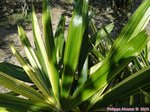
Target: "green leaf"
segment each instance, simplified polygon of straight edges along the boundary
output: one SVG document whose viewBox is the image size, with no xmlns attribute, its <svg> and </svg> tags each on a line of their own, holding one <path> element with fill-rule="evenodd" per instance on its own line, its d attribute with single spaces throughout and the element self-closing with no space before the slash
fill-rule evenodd
<svg viewBox="0 0 150 112">
<path fill-rule="evenodd" d="M 150 13 L 149 9 L 150 11 L 149 5 L 150 7 L 150 2 L 149 0 L 145 0 L 138 8 L 131 18 L 129 22 L 127 23 L 118 37 L 114 44 L 114 47 L 118 48 L 118 46 L 120 47 L 124 47 L 125 44 L 133 38 L 140 32 L 144 29 L 150 19 Z"/>
<path fill-rule="evenodd" d="M 107 36 L 106 31 L 105 33 L 104 29 L 101 29 L 90 38 L 93 40 L 95 39 L 96 40 L 95 45 L 96 46 L 99 44 L 102 39 L 103 38 Z M 109 35 L 112 30 L 113 30 L 114 26 L 114 23 L 112 23 L 108 24 L 108 25 L 104 27 L 107 31 L 109 33 Z"/>
<path fill-rule="evenodd" d="M 142 50 L 146 45 L 148 41 L 146 40 L 148 40 L 148 36 L 146 32 L 146 30 L 144 30 L 142 31 L 133 38 L 128 42 L 126 44 L 124 47 L 120 47 L 120 45 L 118 49 L 116 47 L 116 49 L 113 54 L 114 54 L 111 59 L 113 60 L 113 62 L 117 64 L 118 63 L 120 59 L 119 57 L 121 57 L 123 60 L 123 58 L 127 58 L 133 56 L 137 56 Z"/>
<path fill-rule="evenodd" d="M 77 84 L 79 80 L 79 84 L 77 85 L 78 87 L 82 85 L 83 84 L 85 84 L 83 82 L 87 79 L 88 75 L 88 60 L 89 56 L 88 58 L 89 49 L 88 46 L 89 48 L 89 43 L 88 30 L 88 26 L 87 26 L 84 33 L 82 42 L 81 47 L 80 54 L 77 67 L 78 71 L 78 75 Z M 80 82 L 81 80 L 81 84 Z"/>
<path fill-rule="evenodd" d="M 99 61 L 103 61 L 105 58 L 97 49 L 94 45 L 92 51 L 92 52 L 96 57 L 96 59 L 97 57 Z"/>
<path fill-rule="evenodd" d="M 77 4 L 73 13 L 73 14 L 69 27 L 68 35 L 65 49 L 64 58 L 64 69 L 62 79 L 62 97 L 66 99 L 69 97 L 71 86 L 72 83 L 74 78 L 74 74 L 77 68 L 79 57 L 81 49 L 81 46 L 85 29 L 87 25 L 88 17 L 88 0 L 83 0 L 83 1 L 78 0 Z"/>
<path fill-rule="evenodd" d="M 147 67 L 139 71 L 134 74 L 133 74 L 121 82 L 119 83 L 111 89 L 99 97 L 99 101 L 95 104 L 95 106 L 98 105 L 96 106 L 102 107 L 106 106 L 111 103 L 115 101 L 126 97 L 131 95 L 137 91 L 139 91 L 140 86 L 141 87 L 145 87 L 143 86 L 149 84 L 150 77 L 149 72 L 150 74 L 150 66 Z"/>
<path fill-rule="evenodd" d="M 6 108 L 2 107 L 0 107 L 0 112 L 9 112 Z"/>
<path fill-rule="evenodd" d="M 32 82 L 29 78 L 26 73 L 23 69 L 24 68 L 8 63 L 0 63 L 0 71 L 8 75 L 20 80 L 31 83 Z"/>
<path fill-rule="evenodd" d="M 55 44 L 56 50 L 57 54 L 56 52 L 57 56 L 57 62 L 59 62 L 61 58 L 63 58 L 64 53 L 63 55 L 64 48 L 63 50 L 64 46 L 64 41 L 65 43 L 64 39 L 65 25 L 65 18 L 63 14 L 62 14 L 61 18 L 59 22 L 56 30 L 55 36 L 54 40 L 55 38 Z"/>
<path fill-rule="evenodd" d="M 50 101 L 51 104 L 54 104 L 54 102 L 52 98 L 51 97 L 49 92 L 45 86 L 47 86 L 43 83 L 45 82 L 42 82 L 39 76 L 39 74 L 36 74 L 30 65 L 26 63 L 22 56 L 18 53 L 14 47 L 15 46 L 11 46 L 11 49 L 14 55 L 15 55 L 19 62 L 20 63 L 27 74 L 32 81 L 33 83 L 34 81 L 34 83 L 41 92 L 46 96 L 48 101 Z"/>
<path fill-rule="evenodd" d="M 34 7 L 33 6 L 32 17 L 32 25 L 34 40 L 36 53 L 39 61 L 44 72 L 48 77 L 48 74 L 46 70 L 45 63 L 45 61 L 44 61 L 47 57 L 46 50 L 41 36 L 40 29 L 38 23 L 37 17 L 36 16 Z"/>
<path fill-rule="evenodd" d="M 89 73 L 92 74 L 97 70 L 98 70 L 98 69 L 102 64 L 102 62 L 100 62 L 96 64 L 90 68 Z"/>
<path fill-rule="evenodd" d="M 98 31 L 93 34 L 89 40 L 90 40 L 89 51 L 93 50 L 92 51 L 92 52 L 96 57 L 97 59 L 98 57 L 99 61 L 103 61 L 104 59 L 104 54 L 103 54 L 97 50 L 97 46 L 100 45 L 100 41 L 101 43 L 103 38 L 107 36 L 108 37 L 110 37 L 110 33 L 113 29 L 114 27 L 114 23 L 112 23 L 102 28 Z M 106 49 L 106 47 L 110 47 L 110 46 L 107 42 L 106 46 L 102 46 L 101 44 L 100 48 L 101 49 Z M 108 42 L 109 41 L 111 40 L 111 42 L 113 41 L 109 38 Z M 93 23 L 92 24 L 96 27 Z"/>
<path fill-rule="evenodd" d="M 142 49 L 143 49 L 146 44 L 148 35 L 147 35 L 144 30 L 143 32 L 139 33 L 137 36 L 127 43 L 126 47 L 117 51 L 117 48 L 116 51 L 118 52 L 114 52 L 114 53 L 111 58 L 108 56 L 103 62 L 101 66 L 97 71 L 92 74 L 91 73 L 91 78 L 88 79 L 85 83 L 85 85 L 79 89 L 79 92 L 77 96 L 75 96 L 81 99 L 83 98 L 88 99 L 90 95 L 93 95 L 96 91 L 100 90 L 106 85 L 107 85 L 110 80 L 120 71 L 129 63 L 127 63 L 124 65 L 118 64 L 115 60 L 119 60 L 124 59 L 135 56 L 135 54 L 139 54 Z M 117 65 L 118 66 L 119 65 L 119 69 L 118 69 Z M 114 70 L 117 69 L 118 71 Z M 82 95 L 84 96 L 79 96 Z M 133 52 L 130 52 L 131 51 Z"/>
<path fill-rule="evenodd" d="M 34 38 L 35 44 L 37 51 L 38 59 L 39 59 L 44 72 L 46 74 L 50 81 L 53 93 L 53 94 L 58 105 L 60 106 L 60 91 L 59 76 L 57 68 L 55 67 L 55 63 L 52 57 L 50 58 L 48 53 L 45 51 L 47 51 L 45 47 L 41 36 L 39 27 L 36 15 L 35 16 L 35 11 L 33 8 L 32 17 L 32 23 Z M 45 0 L 44 2 L 46 2 Z M 48 38 L 47 36 L 46 38 Z"/>
<path fill-rule="evenodd" d="M 106 32 L 104 31 L 104 28 L 107 30 L 107 32 L 110 34 L 114 27 L 114 23 L 111 23 L 104 27 L 104 28 L 99 29 L 99 30 L 97 29 L 97 30 L 95 30 L 95 33 L 91 37 L 90 40 L 93 45 L 97 46 L 103 38 L 107 36 Z M 92 23 L 94 25 L 94 27 L 96 27 L 93 22 Z M 90 21 L 91 22 L 91 21 Z M 98 31 L 97 31 L 98 30 Z"/>
<path fill-rule="evenodd" d="M 143 17 L 137 25 L 136 29 L 134 29 L 134 31 L 131 36 L 129 40 L 127 41 L 131 40 L 135 35 L 136 37 L 136 33 L 137 34 L 143 30 L 144 30 L 150 19 L 150 10 L 149 4 L 147 0 L 147 4 L 146 8 L 148 5 L 149 8 L 147 9 L 143 9 L 146 10 L 145 15 L 144 13 Z M 146 2 L 145 3 L 146 5 Z M 140 11 L 139 12 L 140 14 Z M 141 10 L 141 12 L 142 12 L 142 11 Z"/>
<path fill-rule="evenodd" d="M 101 70 L 100 72 L 96 74 L 96 75 L 95 74 L 95 72 L 92 74 L 90 75 L 92 76 L 88 79 L 87 80 L 84 85 L 80 88 L 76 92 L 72 97 L 68 106 L 68 108 L 72 108 L 84 101 L 84 97 L 86 99 L 91 98 L 88 96 L 92 94 L 90 93 L 95 93 L 91 95 L 93 95 L 97 92 L 99 91 L 97 90 L 102 90 L 108 83 L 110 80 L 107 82 L 107 75 L 102 75 L 105 74 L 109 74 L 109 79 L 111 75 L 112 76 L 116 76 L 124 67 L 126 67 L 129 62 L 132 62 L 130 61 L 134 59 L 133 58 L 130 58 L 126 59 L 120 63 L 118 67 L 114 66 L 115 65 L 110 66 L 111 64 L 111 60 L 109 64 L 108 62 L 106 63 L 103 62 L 101 66 L 100 65 Z M 99 88 L 101 89 L 96 90 L 94 89 Z M 95 75 L 96 76 L 93 77 L 92 75 Z M 108 72 L 111 71 L 110 73 Z"/>
<path fill-rule="evenodd" d="M 44 36 L 45 44 L 46 51 L 48 56 L 49 62 L 52 61 L 53 61 L 54 64 L 56 64 L 56 51 L 54 41 L 52 27 L 50 13 L 48 6 L 48 0 L 43 0 L 43 5 L 42 18 L 43 32 Z"/>
<path fill-rule="evenodd" d="M 78 87 L 82 86 L 86 81 L 88 78 L 88 57 L 87 57 L 82 70 L 81 73 L 81 75 L 78 80 L 80 81 L 78 81 L 79 85 Z"/>
<path fill-rule="evenodd" d="M 19 80 L 16 79 L 2 72 L 0 72 L 0 84 L 13 91 L 26 97 L 34 101 L 38 101 L 43 102 L 45 99 L 43 95 L 32 88 L 28 86 Z"/>
<path fill-rule="evenodd" d="M 57 110 L 53 107 L 52 107 L 49 105 L 39 102 L 35 101 L 35 102 L 30 100 L 19 98 L 11 95 L 1 94 L 0 92 L 0 107 L 4 107 L 11 111 L 12 112 L 12 111 L 15 112 L 23 112 L 23 111 L 25 112 L 30 111 L 34 112 L 41 111 L 55 111 Z"/>
<path fill-rule="evenodd" d="M 141 89 L 139 89 L 141 93 L 143 93 L 146 97 L 150 99 L 150 93 L 145 91 L 140 88 Z"/>
<path fill-rule="evenodd" d="M 107 85 L 102 88 L 104 89 L 102 89 L 96 93 L 90 98 L 87 100 L 88 104 L 87 106 L 87 110 L 85 111 L 88 111 L 92 106 L 93 108 L 93 106 L 97 101 L 98 103 L 99 98 L 103 93 L 108 85 Z"/>
<path fill-rule="evenodd" d="M 20 39 L 22 43 L 23 48 L 24 47 L 26 54 L 27 58 L 34 69 L 40 76 L 41 74 L 41 79 L 46 80 L 46 78 L 44 75 L 46 75 L 42 73 L 42 68 L 38 59 L 35 52 L 34 51 L 28 39 L 26 34 L 21 26 L 18 26 L 18 32 Z M 43 79 L 44 77 L 45 79 Z"/>
<path fill-rule="evenodd" d="M 91 30 L 94 35 L 98 32 L 98 30 L 95 24 L 94 25 L 94 20 L 92 19 L 90 19 L 89 23 Z"/>
<path fill-rule="evenodd" d="M 31 70 L 29 71 L 32 71 L 28 65 L 19 54 L 16 50 L 12 48 L 14 52 L 14 53 L 19 61 L 20 63 L 23 67 L 26 72 L 35 84 L 39 89 L 39 91 L 40 89 L 42 93 L 43 91 L 43 94 L 49 97 L 50 91 L 49 92 L 50 85 L 48 80 L 46 76 L 45 78 L 45 75 L 42 70 L 41 66 L 35 53 L 31 46 L 29 41 L 22 27 L 18 26 L 18 31 L 20 39 L 25 50 L 27 57 L 27 58 L 29 61 L 34 70 L 35 73 L 32 72 L 33 73 L 29 73 L 24 66 L 25 66 L 25 65 L 29 67 L 27 68 Z M 33 75 L 36 74 L 36 76 Z"/>
<path fill-rule="evenodd" d="M 122 51 L 121 50 L 117 51 L 117 50 L 122 48 L 124 51 L 123 47 L 129 42 L 130 42 L 130 38 L 132 35 L 134 33 L 135 37 L 132 37 L 136 39 L 137 38 L 141 38 L 139 39 L 143 38 L 142 33 L 138 35 L 137 34 L 143 29 L 143 27 L 140 27 L 147 23 L 143 22 L 141 24 L 141 19 L 142 21 L 144 17 L 144 21 L 147 21 L 147 18 L 145 18 L 145 12 L 146 14 L 150 5 L 150 1 L 149 0 L 145 0 L 143 3 L 137 10 L 131 18 L 130 20 L 124 28 L 122 32 L 117 39 L 114 44 L 112 48 L 107 56 L 103 62 L 102 66 L 95 72 L 92 75 L 85 83 L 81 88 L 79 88 L 72 98 L 72 101 L 70 101 L 70 108 L 75 106 L 86 100 L 99 90 L 101 90 L 105 85 L 109 83 L 114 76 L 119 72 L 130 62 L 126 61 L 124 65 L 120 64 L 117 68 L 117 63 L 113 61 L 114 59 L 114 57 L 117 58 L 118 59 L 118 63 L 121 59 L 125 58 L 120 55 L 119 56 L 118 54 Z M 138 53 L 139 53 L 139 51 L 135 52 L 133 49 L 134 52 L 131 53 L 129 57 L 131 57 Z M 138 26 L 140 30 L 138 30 L 139 32 L 134 32 L 135 30 Z M 146 42 L 145 38 L 147 38 L 147 35 L 143 34 L 144 35 L 144 39 Z M 135 41 L 134 45 L 129 47 L 131 47 L 131 48 L 136 45 L 136 41 Z M 140 50 L 141 50 L 143 46 L 140 42 L 141 46 Z M 116 55 L 118 55 L 117 57 L 114 56 Z M 118 69 L 118 71 L 114 70 L 117 69 Z M 139 43 L 138 46 L 139 47 L 140 47 Z M 139 36 L 137 37 L 136 36 L 136 35 Z M 131 49 L 130 48 L 126 48 L 129 49 Z M 138 25 L 140 24 L 141 26 Z M 131 61 L 130 58 L 129 60 Z M 146 43 L 145 41 L 144 43 Z"/>
</svg>

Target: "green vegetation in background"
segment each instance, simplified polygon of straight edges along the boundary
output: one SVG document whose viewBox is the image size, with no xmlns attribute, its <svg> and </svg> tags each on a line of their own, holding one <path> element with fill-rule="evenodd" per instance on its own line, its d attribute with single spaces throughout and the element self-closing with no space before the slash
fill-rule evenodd
<svg viewBox="0 0 150 112">
<path fill-rule="evenodd" d="M 29 13 L 25 16 L 24 16 L 20 13 L 14 13 L 10 15 L 9 15 L 6 17 L 1 19 L 0 26 L 5 27 L 3 28 L 8 27 L 14 26 L 18 24 L 23 24 L 21 25 L 26 24 L 26 25 L 29 24 L 31 21 L 31 13 Z"/>
</svg>

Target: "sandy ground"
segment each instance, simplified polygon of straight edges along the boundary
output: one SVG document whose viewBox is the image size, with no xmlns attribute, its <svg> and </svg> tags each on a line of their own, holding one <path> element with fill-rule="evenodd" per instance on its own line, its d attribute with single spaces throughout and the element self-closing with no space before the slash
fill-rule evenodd
<svg viewBox="0 0 150 112">
<path fill-rule="evenodd" d="M 18 50 L 19 50 L 22 55 L 24 51 L 22 49 L 21 44 L 19 39 L 17 30 L 17 26 L 15 26 L 11 28 L 6 28 L 1 26 L 0 29 L 0 41 L 1 39 L 0 44 L 0 62 L 10 62 L 18 65 L 18 63 L 12 54 L 9 47 L 9 43 L 13 43 Z M 59 21 L 59 17 L 60 18 L 63 11 L 59 8 L 53 8 L 51 11 L 52 22 L 52 26 L 54 30 L 54 32 L 55 32 L 57 25 Z M 33 38 L 32 27 L 30 23 L 28 26 L 26 26 L 25 30 L 28 37 L 32 45 L 33 45 Z M 42 30 L 42 25 L 41 14 L 39 13 L 38 12 L 37 16 L 41 30 Z"/>
</svg>

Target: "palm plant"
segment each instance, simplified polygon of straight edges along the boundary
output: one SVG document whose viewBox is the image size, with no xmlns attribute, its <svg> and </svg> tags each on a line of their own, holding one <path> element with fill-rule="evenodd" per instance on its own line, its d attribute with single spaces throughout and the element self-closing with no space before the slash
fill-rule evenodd
<svg viewBox="0 0 150 112">
<path fill-rule="evenodd" d="M 100 111 L 97 109 L 100 109 L 128 97 L 139 92 L 141 92 L 147 95 L 146 91 L 149 87 L 150 74 L 149 76 L 150 68 L 149 63 L 146 59 L 146 50 L 140 55 L 145 57 L 143 62 L 147 62 L 147 65 L 131 74 L 133 75 L 127 73 L 127 78 L 114 83 L 112 87 L 111 82 L 115 80 L 117 76 L 122 77 L 118 74 L 124 73 L 125 69 L 129 70 L 129 63 L 133 63 L 138 68 L 141 63 L 137 57 L 146 46 L 148 39 L 148 35 L 144 29 L 149 19 L 150 14 L 149 10 L 150 2 L 149 0 L 145 0 L 142 5 L 138 8 L 115 41 L 107 44 L 112 47 L 110 48 L 105 45 L 98 47 L 96 46 L 103 42 L 103 36 L 109 35 L 113 25 L 112 24 L 98 31 L 96 29 L 93 35 L 88 35 L 88 27 L 90 23 L 92 28 L 92 22 L 88 14 L 88 0 L 78 0 L 74 9 L 71 21 L 69 26 L 67 40 L 64 39 L 65 23 L 65 19 L 63 14 L 58 25 L 55 35 L 53 34 L 50 15 L 48 8 L 47 0 L 43 0 L 43 13 L 42 17 L 43 31 L 44 36 L 41 38 L 40 30 L 34 8 L 32 14 L 32 24 L 35 44 L 35 48 L 32 47 L 22 27 L 18 25 L 18 30 L 19 36 L 26 53 L 27 60 L 25 60 L 12 44 L 11 46 L 11 50 L 18 60 L 21 66 L 22 67 L 6 63 L 0 63 L 0 84 L 13 91 L 5 94 L 0 93 L 0 107 L 4 107 L 11 111 L 32 111 L 69 112 L 67 111 L 83 112 Z M 95 54 L 97 62 L 89 66 L 90 58 L 89 59 L 91 53 Z M 103 48 L 106 52 L 102 52 L 98 48 Z M 17 97 L 20 95 L 25 97 Z"/>
</svg>

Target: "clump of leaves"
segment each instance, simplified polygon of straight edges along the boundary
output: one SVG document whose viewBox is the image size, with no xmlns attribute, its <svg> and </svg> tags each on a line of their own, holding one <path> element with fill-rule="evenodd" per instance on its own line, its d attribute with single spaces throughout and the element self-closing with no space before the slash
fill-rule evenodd
<svg viewBox="0 0 150 112">
<path fill-rule="evenodd" d="M 150 0 L 145 0 L 126 25 L 114 43 L 112 42 L 108 51 L 104 54 L 97 49 L 96 48 L 101 42 L 104 31 L 101 30 L 89 37 L 88 32 L 88 27 L 91 20 L 88 17 L 88 0 L 78 0 L 74 9 L 71 21 L 69 26 L 67 40 L 64 40 L 65 22 L 64 15 L 60 20 L 55 34 L 53 34 L 50 14 L 48 7 L 47 0 L 43 0 L 43 12 L 42 19 L 44 36 L 42 39 L 36 15 L 33 7 L 32 16 L 32 24 L 35 44 L 35 48 L 32 47 L 22 27 L 18 25 L 18 30 L 19 36 L 26 53 L 27 60 L 25 60 L 12 44 L 11 46 L 11 50 L 20 63 L 21 67 L 6 63 L 0 63 L 0 84 L 12 90 L 12 92 L 5 94 L 0 94 L 0 106 L 12 111 L 47 111 L 60 112 L 74 111 L 76 112 L 81 111 L 88 112 L 96 110 L 102 107 L 105 107 L 110 104 L 114 103 L 114 101 L 122 99 L 131 95 L 139 91 L 139 86 L 143 90 L 148 87 L 150 78 L 149 74 L 150 70 L 150 66 L 147 66 L 134 74 L 130 75 L 124 80 L 118 83 L 114 86 L 110 88 L 109 86 L 115 76 L 116 76 L 143 50 L 147 43 L 148 36 L 144 28 L 149 19 L 150 11 L 149 13 Z M 91 52 L 98 53 L 97 57 L 99 63 L 92 67 L 88 65 L 89 55 Z M 25 98 L 17 97 L 20 95 L 24 96 Z M 25 82 L 32 84 L 30 85 L 26 84 Z M 106 27 L 105 32 L 109 27 Z"/>
</svg>

